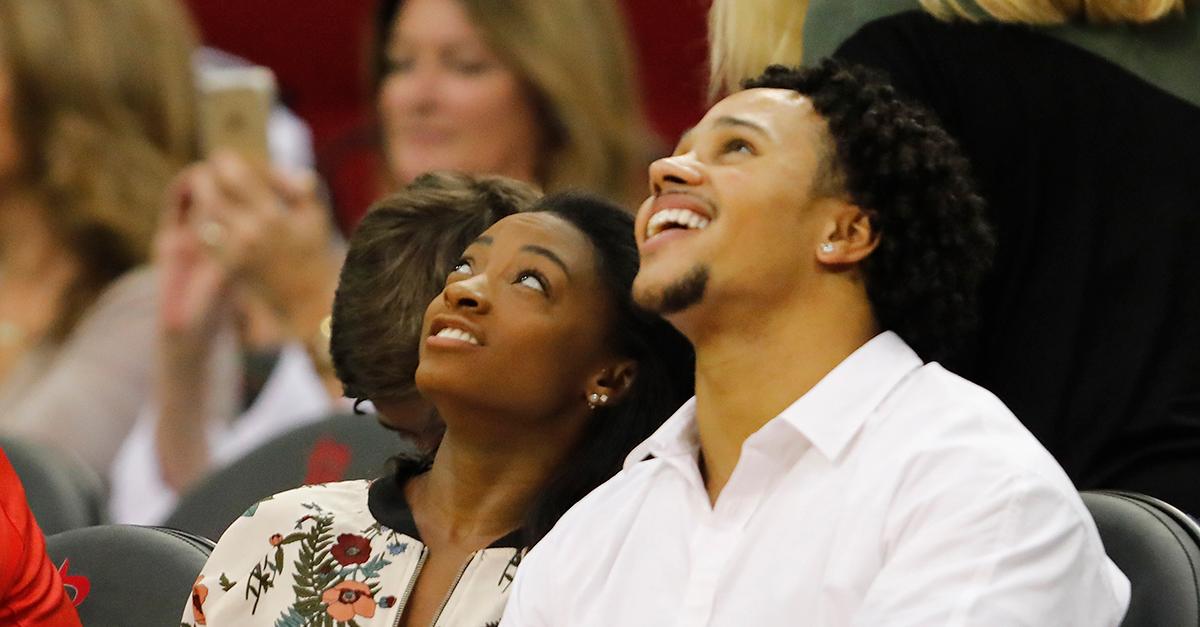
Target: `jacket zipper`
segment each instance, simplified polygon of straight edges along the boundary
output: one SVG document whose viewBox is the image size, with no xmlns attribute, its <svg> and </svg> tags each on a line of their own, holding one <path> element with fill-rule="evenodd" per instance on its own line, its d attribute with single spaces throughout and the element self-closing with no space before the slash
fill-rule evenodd
<svg viewBox="0 0 1200 627">
<path fill-rule="evenodd" d="M 423 547 L 420 557 L 415 569 L 397 606 L 397 612 L 393 627 L 399 627 L 407 602 L 413 590 L 428 555 L 428 549 Z"/>
<path fill-rule="evenodd" d="M 437 627 L 441 615 L 448 604 L 467 569 L 474 560 L 478 552 L 472 554 L 460 570 L 453 583 L 434 616 L 431 627 Z"/>
</svg>

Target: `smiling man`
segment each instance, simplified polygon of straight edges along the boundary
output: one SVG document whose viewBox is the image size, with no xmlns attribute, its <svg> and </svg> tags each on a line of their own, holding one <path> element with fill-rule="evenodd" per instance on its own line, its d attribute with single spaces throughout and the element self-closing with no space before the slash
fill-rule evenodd
<svg viewBox="0 0 1200 627">
<path fill-rule="evenodd" d="M 993 246 L 958 148 L 928 114 L 897 99 L 891 88 L 859 70 L 826 61 L 812 69 L 773 68 L 712 108 L 670 156 L 651 166 L 652 197 L 641 208 L 636 229 L 643 262 L 633 290 L 639 303 L 662 313 L 694 343 L 697 358 L 696 396 L 628 457 L 624 471 L 571 510 L 523 563 L 503 623 L 506 627 L 647 625 L 984 626 L 1115 626 L 1128 606 L 1129 583 L 1105 555 L 1093 523 L 1072 485 L 1053 459 L 994 396 L 937 365 L 967 333 L 977 287 Z"/>
</svg>

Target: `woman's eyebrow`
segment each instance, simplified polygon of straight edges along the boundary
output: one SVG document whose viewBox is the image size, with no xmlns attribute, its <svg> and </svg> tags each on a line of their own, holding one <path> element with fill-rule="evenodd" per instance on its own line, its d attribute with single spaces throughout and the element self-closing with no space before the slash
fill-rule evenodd
<svg viewBox="0 0 1200 627">
<path fill-rule="evenodd" d="M 560 267 L 569 280 L 572 276 L 565 262 L 556 254 L 552 251 L 542 246 L 531 244 L 520 247 L 522 251 L 528 252 L 542 256 L 548 259 Z"/>
<path fill-rule="evenodd" d="M 481 235 L 472 242 L 472 245 L 476 244 L 491 245 L 493 242 L 493 237 L 486 235 Z"/>
</svg>

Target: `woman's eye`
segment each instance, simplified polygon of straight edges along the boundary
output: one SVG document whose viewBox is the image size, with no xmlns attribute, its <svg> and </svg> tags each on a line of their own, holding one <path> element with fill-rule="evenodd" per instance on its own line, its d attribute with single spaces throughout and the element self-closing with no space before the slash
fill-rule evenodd
<svg viewBox="0 0 1200 627">
<path fill-rule="evenodd" d="M 547 293 L 547 288 L 545 280 L 536 273 L 527 271 L 520 274 L 517 278 L 516 283 L 543 293 Z"/>
<path fill-rule="evenodd" d="M 450 274 L 458 274 L 469 275 L 473 272 L 469 261 L 465 260 L 461 260 L 454 265 Z"/>
<path fill-rule="evenodd" d="M 391 74 L 405 72 L 409 71 L 413 65 L 413 60 L 410 58 L 390 58 L 385 61 L 385 74 Z"/>
<path fill-rule="evenodd" d="M 722 152 L 725 153 L 735 153 L 754 154 L 754 150 L 753 146 L 744 140 L 740 139 L 733 139 L 724 144 Z"/>
<path fill-rule="evenodd" d="M 483 61 L 457 60 L 450 61 L 450 67 L 455 71 L 463 75 L 471 76 L 481 74 L 488 70 L 490 66 L 487 62 Z"/>
</svg>

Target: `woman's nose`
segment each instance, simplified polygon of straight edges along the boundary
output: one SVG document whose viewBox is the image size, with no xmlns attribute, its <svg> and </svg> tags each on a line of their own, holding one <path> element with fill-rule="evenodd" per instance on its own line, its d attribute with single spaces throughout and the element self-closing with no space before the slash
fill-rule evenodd
<svg viewBox="0 0 1200 627">
<path fill-rule="evenodd" d="M 381 101 L 387 105 L 408 113 L 427 113 L 437 108 L 437 103 L 440 93 L 440 73 L 437 67 L 423 59 L 413 61 L 411 66 L 401 71 L 396 71 L 386 77 L 382 86 Z"/>
<path fill-rule="evenodd" d="M 443 292 L 448 305 L 453 309 L 472 311 L 476 313 L 486 313 L 490 308 L 490 300 L 487 295 L 487 281 L 485 276 L 480 274 L 448 284 Z"/>
</svg>

